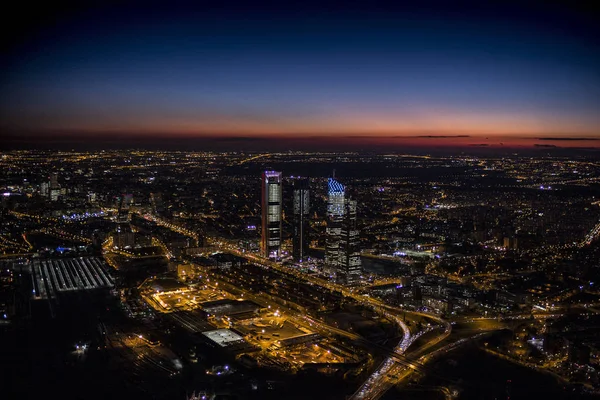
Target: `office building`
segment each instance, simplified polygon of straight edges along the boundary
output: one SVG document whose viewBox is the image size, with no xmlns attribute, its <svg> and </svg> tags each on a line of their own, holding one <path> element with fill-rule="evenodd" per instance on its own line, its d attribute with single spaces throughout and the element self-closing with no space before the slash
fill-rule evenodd
<svg viewBox="0 0 600 400">
<path fill-rule="evenodd" d="M 129 224 L 123 223 L 118 223 L 117 227 L 116 232 L 113 233 L 113 244 L 115 248 L 122 249 L 132 249 L 135 245 L 135 234 L 132 230 Z"/>
<path fill-rule="evenodd" d="M 309 213 L 310 201 L 309 180 L 306 178 L 299 178 L 294 182 L 293 201 L 293 257 L 295 261 L 300 262 L 305 261 L 308 257 L 308 253 L 310 242 L 310 234 Z"/>
<path fill-rule="evenodd" d="M 345 187 L 334 178 L 329 178 L 328 183 L 328 195 L 326 217 L 327 224 L 326 229 L 326 238 L 325 261 L 326 266 L 333 272 L 338 269 L 339 257 L 339 245 L 344 209 Z"/>
<path fill-rule="evenodd" d="M 42 182 L 40 186 L 40 195 L 46 197 L 50 196 L 49 195 L 49 183 L 47 182 Z"/>
<path fill-rule="evenodd" d="M 281 172 L 271 171 L 265 171 L 262 176 L 262 231 L 261 250 L 264 257 L 271 258 L 279 258 L 281 255 L 282 229 L 282 177 Z"/>
<path fill-rule="evenodd" d="M 58 174 L 56 173 L 52 173 L 49 178 L 50 183 L 49 186 L 50 187 L 49 192 L 50 200 L 53 201 L 58 201 L 59 198 L 61 194 L 61 191 L 60 186 L 58 182 Z"/>
<path fill-rule="evenodd" d="M 340 232 L 339 247 L 339 253 L 338 276 L 340 281 L 346 284 L 351 285 L 358 283 L 362 271 L 361 266 L 359 232 L 357 226 L 357 203 L 355 200 L 345 199 L 343 220 Z"/>
<path fill-rule="evenodd" d="M 352 285 L 357 283 L 362 272 L 360 254 L 359 232 L 357 226 L 357 202 L 347 197 L 345 186 L 339 182 L 334 178 L 329 178 L 328 183 L 327 220 L 325 261 L 326 265 L 331 272 L 335 273 L 338 280 L 342 283 Z"/>
<path fill-rule="evenodd" d="M 50 189 L 59 189 L 60 187 L 58 183 L 58 173 L 52 173 L 49 178 L 50 184 Z"/>
</svg>

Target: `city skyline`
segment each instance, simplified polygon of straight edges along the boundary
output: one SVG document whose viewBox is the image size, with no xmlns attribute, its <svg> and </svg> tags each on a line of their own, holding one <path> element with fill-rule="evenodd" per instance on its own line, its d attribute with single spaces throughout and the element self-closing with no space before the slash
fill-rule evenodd
<svg viewBox="0 0 600 400">
<path fill-rule="evenodd" d="M 157 399 L 189 398 L 190 392 L 214 400 L 223 395 L 247 399 L 382 399 L 409 395 L 422 390 L 423 399 L 438 399 L 440 394 L 463 400 L 497 397 L 572 399 L 593 398 L 600 392 L 599 342 L 594 333 L 600 319 L 598 281 L 600 266 L 600 163 L 592 156 L 528 156 L 418 155 L 383 153 L 315 152 L 169 151 L 165 150 L 31 151 L 5 151 L 1 158 L 0 214 L 0 330 L 5 336 L 0 348 L 4 362 L 2 374 L 25 398 L 59 395 L 64 399 L 145 398 L 150 393 Z M 92 392 L 85 390 L 100 381 L 109 382 Z M 31 353 L 32 340 L 39 351 Z"/>
<path fill-rule="evenodd" d="M 149 0 L 59 0 L 39 4 L 15 3 L 5 13 L 9 33 L 0 37 L 0 366 L 9 398 L 201 400 L 239 399 L 250 400 L 529 399 L 576 400 L 600 398 L 600 63 L 600 8 L 573 0 L 467 1 L 428 0 L 389 3 L 358 0 L 255 1 Z"/>
</svg>

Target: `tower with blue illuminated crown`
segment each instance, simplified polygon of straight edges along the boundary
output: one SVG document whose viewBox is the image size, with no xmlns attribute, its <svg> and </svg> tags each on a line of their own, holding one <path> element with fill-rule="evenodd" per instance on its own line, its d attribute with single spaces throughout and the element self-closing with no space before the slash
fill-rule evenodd
<svg viewBox="0 0 600 400">
<path fill-rule="evenodd" d="M 346 193 L 346 187 L 333 177 L 328 179 L 327 223 L 326 232 L 326 238 L 325 261 L 327 267 L 331 272 L 335 272 L 336 276 L 340 282 L 350 285 L 356 284 L 360 278 L 362 272 L 360 255 L 359 240 L 359 232 L 357 226 L 357 202 L 349 198 Z"/>
</svg>

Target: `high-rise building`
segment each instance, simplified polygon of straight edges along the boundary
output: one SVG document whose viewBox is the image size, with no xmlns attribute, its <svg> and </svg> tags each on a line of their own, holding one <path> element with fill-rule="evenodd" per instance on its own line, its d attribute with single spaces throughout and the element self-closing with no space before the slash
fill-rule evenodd
<svg viewBox="0 0 600 400">
<path fill-rule="evenodd" d="M 293 201 L 293 235 L 292 239 L 293 243 L 293 257 L 295 261 L 300 262 L 305 261 L 308 257 L 308 252 L 310 243 L 309 234 L 310 227 L 309 222 L 310 193 L 309 188 L 309 180 L 306 178 L 299 178 L 294 182 Z"/>
<path fill-rule="evenodd" d="M 48 197 L 49 195 L 49 183 L 47 182 L 42 182 L 40 186 L 40 192 L 41 196 Z"/>
<path fill-rule="evenodd" d="M 339 244 L 339 260 L 338 275 L 341 282 L 351 285 L 358 283 L 362 271 L 361 266 L 359 234 L 357 226 L 357 201 L 345 198 L 344 209 L 344 214 L 341 228 Z"/>
<path fill-rule="evenodd" d="M 49 178 L 49 183 L 50 181 L 49 188 L 50 186 L 49 192 L 50 200 L 52 201 L 56 201 L 58 200 L 61 193 L 60 186 L 58 182 L 58 174 L 56 173 L 52 173 Z"/>
<path fill-rule="evenodd" d="M 271 171 L 265 171 L 262 176 L 262 233 L 261 250 L 264 257 L 273 258 L 277 258 L 281 256 L 282 229 L 282 177 L 281 172 Z"/>
<path fill-rule="evenodd" d="M 59 189 L 60 187 L 58 183 L 58 173 L 52 173 L 49 178 L 50 184 L 50 189 Z"/>
<path fill-rule="evenodd" d="M 133 248 L 135 244 L 135 234 L 129 225 L 124 223 L 118 223 L 116 233 L 115 231 L 113 235 L 113 240 L 114 246 L 120 249 L 129 248 Z"/>
<path fill-rule="evenodd" d="M 332 270 L 337 270 L 339 262 L 339 245 L 344 209 L 345 187 L 339 182 L 333 178 L 329 178 L 328 183 L 328 195 L 326 217 L 327 222 L 326 231 L 326 238 L 325 261 L 326 265 Z"/>
<path fill-rule="evenodd" d="M 359 232 L 357 226 L 357 202 L 351 199 L 346 196 L 346 188 L 334 178 L 329 178 L 328 183 L 327 219 L 325 263 L 331 271 L 336 273 L 338 280 L 343 283 L 352 285 L 358 282 L 362 270 L 361 265 L 359 239 Z"/>
</svg>

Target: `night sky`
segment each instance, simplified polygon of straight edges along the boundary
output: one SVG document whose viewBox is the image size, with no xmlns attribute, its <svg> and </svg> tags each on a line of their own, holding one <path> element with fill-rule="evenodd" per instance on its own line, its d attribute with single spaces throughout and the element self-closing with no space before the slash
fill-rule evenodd
<svg viewBox="0 0 600 400">
<path fill-rule="evenodd" d="M 356 136 L 366 140 L 418 142 L 435 139 L 436 144 L 514 143 L 528 146 L 546 137 L 545 144 L 600 146 L 600 142 L 571 139 L 600 138 L 600 33 L 598 13 L 582 5 L 570 6 L 568 2 L 528 3 L 527 7 L 509 2 L 497 2 L 497 6 L 449 2 L 419 2 L 419 6 L 392 7 L 365 2 L 316 3 L 304 2 L 299 6 L 245 2 L 210 4 L 179 2 L 88 2 L 85 7 L 60 1 L 40 9 L 25 4 L 4 19 L 18 24 L 2 42 L 0 89 L 0 128 L 6 137 L 50 140 L 64 136 L 83 138 L 122 137 L 261 137 L 298 138 Z"/>
</svg>

